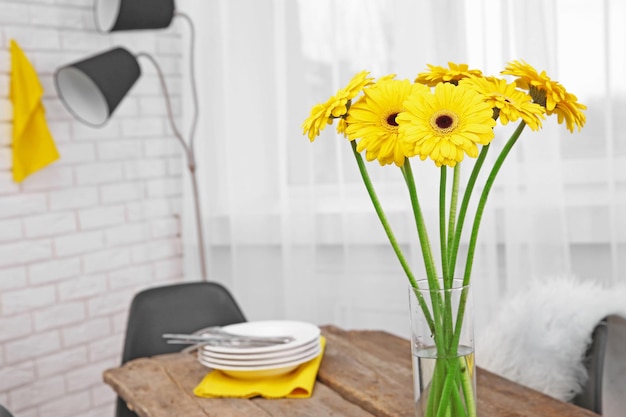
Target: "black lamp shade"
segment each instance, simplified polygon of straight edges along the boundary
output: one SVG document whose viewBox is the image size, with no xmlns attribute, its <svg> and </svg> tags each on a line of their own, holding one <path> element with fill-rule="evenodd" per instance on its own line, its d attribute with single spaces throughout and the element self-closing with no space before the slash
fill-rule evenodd
<svg viewBox="0 0 626 417">
<path fill-rule="evenodd" d="M 174 0 L 95 0 L 95 15 L 96 25 L 99 31 L 103 32 L 107 32 L 128 30 L 151 29 L 165 28 L 169 26 L 174 16 Z"/>
<path fill-rule="evenodd" d="M 115 48 L 110 50 L 77 62 L 68 65 L 57 70 L 55 74 L 55 82 L 58 94 L 64 104 L 73 115 L 85 123 L 96 126 L 103 125 L 108 119 L 142 73 L 136 58 L 124 48 Z"/>
</svg>

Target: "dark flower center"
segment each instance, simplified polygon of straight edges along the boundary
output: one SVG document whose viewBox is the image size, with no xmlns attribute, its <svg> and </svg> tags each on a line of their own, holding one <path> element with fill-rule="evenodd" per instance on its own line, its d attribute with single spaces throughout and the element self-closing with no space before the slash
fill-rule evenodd
<svg viewBox="0 0 626 417">
<path fill-rule="evenodd" d="M 387 123 L 391 126 L 399 126 L 397 122 L 396 121 L 396 115 L 397 117 L 398 113 L 391 113 L 387 118 Z"/>
<path fill-rule="evenodd" d="M 453 123 L 453 118 L 448 115 L 441 115 L 436 118 L 435 122 L 437 126 L 441 129 L 448 129 Z"/>
</svg>

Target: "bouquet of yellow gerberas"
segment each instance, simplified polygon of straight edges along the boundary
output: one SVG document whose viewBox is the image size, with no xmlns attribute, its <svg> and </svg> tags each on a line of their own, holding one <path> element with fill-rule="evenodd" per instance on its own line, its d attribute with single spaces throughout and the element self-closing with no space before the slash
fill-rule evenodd
<svg viewBox="0 0 626 417">
<path fill-rule="evenodd" d="M 315 105 L 303 125 L 304 132 L 312 142 L 327 125 L 337 121 L 337 131 L 349 139 L 361 175 L 378 217 L 412 287 L 434 340 L 437 358 L 444 358 L 435 365 L 423 411 L 425 416 L 475 416 L 475 403 L 472 385 L 467 383 L 468 374 L 462 371 L 464 365 L 455 359 L 459 354 L 459 339 L 465 311 L 466 291 L 461 297 L 458 305 L 454 309 L 448 296 L 431 296 L 428 300 L 419 294 L 422 290 L 403 254 L 378 199 L 361 154 L 364 151 L 366 161 L 376 160 L 382 165 L 395 164 L 400 170 L 407 185 L 425 267 L 425 284 L 432 293 L 452 288 L 462 232 L 472 193 L 494 135 L 493 129 L 497 121 L 505 125 L 519 120 L 519 124 L 499 153 L 490 170 L 476 206 L 461 286 L 465 291 L 469 285 L 479 226 L 488 196 L 496 175 L 527 124 L 534 131 L 539 130 L 546 115 L 557 115 L 558 123 L 564 123 L 570 132 L 585 125 L 584 106 L 560 84 L 523 61 L 511 61 L 501 74 L 514 77 L 514 81 L 492 76 L 484 76 L 481 71 L 452 63 L 447 68 L 429 65 L 429 71 L 418 75 L 414 82 L 396 79 L 393 74 L 374 81 L 366 70 L 356 74 L 346 87 L 341 89 L 325 103 Z M 413 157 L 432 160 L 440 170 L 439 215 L 441 274 L 437 270 L 420 206 L 410 162 Z M 460 165 L 466 155 L 475 160 L 459 206 Z M 453 168 L 452 185 L 447 185 L 447 167 Z"/>
</svg>

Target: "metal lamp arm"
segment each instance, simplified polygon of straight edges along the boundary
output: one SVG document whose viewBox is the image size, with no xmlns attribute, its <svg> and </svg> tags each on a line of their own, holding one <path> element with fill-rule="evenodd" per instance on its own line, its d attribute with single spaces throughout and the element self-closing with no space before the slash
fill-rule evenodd
<svg viewBox="0 0 626 417">
<path fill-rule="evenodd" d="M 160 83 L 163 94 L 165 98 L 166 106 L 167 113 L 171 128 L 175 136 L 185 150 L 188 155 L 190 152 L 190 147 L 184 139 L 182 135 L 175 122 L 171 102 L 170 96 L 165 79 L 164 75 L 160 66 L 154 57 L 147 53 L 141 52 L 136 54 L 137 58 L 143 57 L 147 59 L 152 63 L 156 70 Z"/>
<path fill-rule="evenodd" d="M 189 136 L 189 146 L 193 153 L 194 147 L 195 131 L 197 126 L 199 103 L 198 105 L 198 100 L 196 84 L 195 67 L 195 28 L 192 19 L 187 14 L 176 11 L 174 16 L 178 16 L 184 19 L 188 24 L 190 28 L 189 60 L 190 87 L 193 104 L 193 112 Z"/>
<path fill-rule="evenodd" d="M 194 114 L 192 124 L 191 135 L 187 143 L 176 125 L 172 109 L 171 101 L 164 75 L 160 66 L 156 60 L 150 55 L 144 52 L 136 54 L 137 58 L 144 57 L 152 63 L 156 70 L 165 99 L 168 118 L 173 132 L 180 145 L 183 147 L 192 184 L 192 189 L 194 204 L 199 252 L 199 256 L 202 278 L 204 282 L 208 280 L 204 247 L 203 229 L 201 215 L 199 195 L 196 174 L 196 168 L 195 155 L 193 147 L 193 135 L 195 132 L 195 126 L 197 119 L 197 99 L 195 89 L 195 82 L 193 82 L 192 89 L 194 100 Z"/>
</svg>

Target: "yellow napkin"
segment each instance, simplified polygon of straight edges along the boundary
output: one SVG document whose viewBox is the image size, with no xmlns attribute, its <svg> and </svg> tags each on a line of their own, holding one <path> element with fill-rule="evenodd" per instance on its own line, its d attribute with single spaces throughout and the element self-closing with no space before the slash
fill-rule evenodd
<svg viewBox="0 0 626 417">
<path fill-rule="evenodd" d="M 208 373 L 194 390 L 195 395 L 201 397 L 228 397 L 249 398 L 260 396 L 267 398 L 309 398 L 312 394 L 316 378 L 323 355 L 325 346 L 325 338 L 320 336 L 321 352 L 317 357 L 301 365 L 295 370 L 287 374 L 274 377 L 257 379 L 239 379 L 231 377 L 218 370 L 214 370 Z"/>
<path fill-rule="evenodd" d="M 12 38 L 10 42 L 11 67 L 10 98 L 13 104 L 13 178 L 15 182 L 21 182 L 29 175 L 45 167 L 60 157 L 45 119 L 45 110 L 42 102 L 43 90 L 35 70 L 22 50 Z"/>
</svg>

